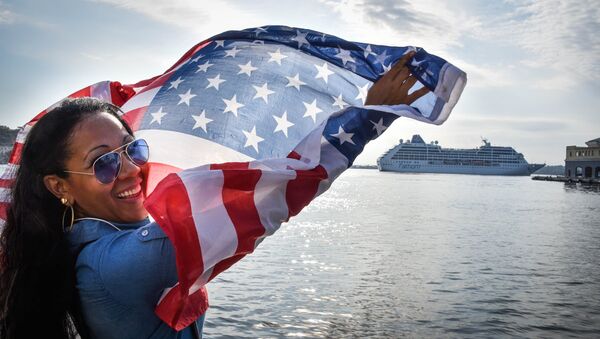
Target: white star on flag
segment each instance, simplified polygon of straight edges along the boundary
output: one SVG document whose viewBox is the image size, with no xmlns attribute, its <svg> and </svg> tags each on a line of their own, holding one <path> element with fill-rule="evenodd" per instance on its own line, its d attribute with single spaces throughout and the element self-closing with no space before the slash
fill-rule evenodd
<svg viewBox="0 0 600 339">
<path fill-rule="evenodd" d="M 277 124 L 277 125 L 273 133 L 277 132 L 278 131 L 282 131 L 286 137 L 287 139 L 288 135 L 288 128 L 294 125 L 294 124 L 287 120 L 287 111 L 284 111 L 284 112 L 281 117 L 277 117 L 276 115 L 271 116 L 276 120 Z"/>
<path fill-rule="evenodd" d="M 306 109 L 304 114 L 303 117 L 308 117 L 309 115 L 316 124 L 316 116 L 317 114 L 323 112 L 317 106 L 316 102 L 316 98 L 312 103 L 308 104 L 309 103 L 303 102 L 303 103 Z"/>
<path fill-rule="evenodd" d="M 162 122 L 162 117 L 164 117 L 167 113 L 162 111 L 162 107 L 160 107 L 158 111 L 154 113 L 151 113 L 151 114 L 153 118 L 150 123 L 151 124 L 155 122 L 158 122 L 159 126 Z"/>
<path fill-rule="evenodd" d="M 352 58 L 350 51 L 339 48 L 340 49 L 339 53 L 335 55 L 336 57 L 341 59 L 343 63 L 344 67 L 345 66 L 347 62 L 351 62 L 356 63 L 354 58 Z"/>
<path fill-rule="evenodd" d="M 236 57 L 236 54 L 240 52 L 242 50 L 237 49 L 237 48 L 235 45 L 234 48 L 225 51 L 225 57 L 231 56 L 232 57 Z"/>
<path fill-rule="evenodd" d="M 216 40 L 215 43 L 216 43 L 215 50 L 218 47 L 224 47 L 224 42 L 226 41 L 222 40 Z"/>
<path fill-rule="evenodd" d="M 334 101 L 333 106 L 337 106 L 340 108 L 338 109 L 343 109 L 344 107 L 348 105 L 343 99 L 341 92 L 340 95 L 336 98 L 337 97 L 333 97 Z"/>
<path fill-rule="evenodd" d="M 257 70 L 258 68 L 252 66 L 251 61 L 248 61 L 248 63 L 244 65 L 241 64 L 237 66 L 241 69 L 240 70 L 237 74 L 245 74 L 249 76 L 251 76 L 251 72 Z"/>
<path fill-rule="evenodd" d="M 379 118 L 381 119 L 376 123 L 372 121 L 369 121 L 374 125 L 373 130 L 374 128 L 377 132 L 377 136 L 382 135 L 380 134 L 388 128 L 383 123 L 383 118 Z"/>
<path fill-rule="evenodd" d="M 358 90 L 358 94 L 356 98 L 355 99 L 361 99 L 363 106 L 365 102 L 367 97 L 369 86 L 371 84 L 367 83 L 364 86 L 360 87 L 356 85 L 354 86 L 356 86 Z"/>
<path fill-rule="evenodd" d="M 182 103 L 186 103 L 189 107 L 190 103 L 190 100 L 197 95 L 193 94 L 191 94 L 191 89 L 187 89 L 189 90 L 184 94 L 179 94 L 180 100 L 178 103 L 178 105 Z"/>
<path fill-rule="evenodd" d="M 296 41 L 298 44 L 298 48 L 300 49 L 304 44 L 309 45 L 310 45 L 306 38 L 308 32 L 304 33 L 302 33 L 298 30 L 296 30 L 296 36 L 291 39 L 292 40 Z"/>
<path fill-rule="evenodd" d="M 385 51 L 381 54 L 377 56 L 376 55 L 376 60 L 383 65 L 385 65 L 385 61 L 391 56 L 387 55 L 387 50 L 383 50 Z"/>
<path fill-rule="evenodd" d="M 189 63 L 199 62 L 197 61 L 205 55 L 199 55 L 195 58 L 189 60 L 191 61 Z"/>
<path fill-rule="evenodd" d="M 254 33 L 258 36 L 261 33 L 267 33 L 267 30 L 266 29 L 262 27 L 257 27 L 259 28 L 254 29 Z"/>
<path fill-rule="evenodd" d="M 318 74 L 315 76 L 315 80 L 316 79 L 322 78 L 325 82 L 326 84 L 328 81 L 328 76 L 332 74 L 334 74 L 334 72 L 329 70 L 326 62 L 322 66 L 314 65 L 317 69 L 318 70 Z"/>
<path fill-rule="evenodd" d="M 225 102 L 226 106 L 226 107 L 223 113 L 232 112 L 237 118 L 238 113 L 238 109 L 244 106 L 243 104 L 237 102 L 236 95 L 232 95 L 234 96 L 230 99 L 229 100 L 225 99 L 221 99 Z"/>
<path fill-rule="evenodd" d="M 349 133 L 345 132 L 341 126 L 339 126 L 338 132 L 339 133 L 330 135 L 339 139 L 341 146 L 344 142 L 348 142 L 354 145 L 356 144 L 352 141 L 353 134 L 355 133 Z"/>
<path fill-rule="evenodd" d="M 216 76 L 212 78 L 207 78 L 207 79 L 209 83 L 206 88 L 207 89 L 213 87 L 217 90 L 219 90 L 219 85 L 224 82 L 227 81 L 220 78 L 220 73 Z"/>
<path fill-rule="evenodd" d="M 202 128 L 206 133 L 207 131 L 207 124 L 213 120 L 206 117 L 206 113 L 205 110 L 202 110 L 201 114 L 196 116 L 197 115 L 192 115 L 193 119 L 195 120 L 195 124 L 193 128 L 193 130 L 197 128 Z"/>
<path fill-rule="evenodd" d="M 302 82 L 299 78 L 299 73 L 297 73 L 294 77 L 290 77 L 286 76 L 287 80 L 288 80 L 288 84 L 286 84 L 286 87 L 294 87 L 298 90 L 300 90 L 300 86 L 302 85 L 306 85 L 306 83 Z"/>
<path fill-rule="evenodd" d="M 170 87 L 167 89 L 169 89 L 173 88 L 178 89 L 178 85 L 182 83 L 183 82 L 185 81 L 180 78 L 182 77 L 178 77 L 178 79 L 174 81 L 170 82 Z"/>
<path fill-rule="evenodd" d="M 368 46 L 364 49 L 364 57 L 367 58 L 368 58 L 369 55 L 376 55 L 376 53 L 372 52 L 371 46 L 370 45 L 366 45 Z"/>
<path fill-rule="evenodd" d="M 383 71 L 383 72 L 379 74 L 384 74 L 388 72 L 392 68 L 392 64 L 390 64 L 387 66 L 383 64 L 382 63 Z"/>
<path fill-rule="evenodd" d="M 264 103 L 268 103 L 268 95 L 275 93 L 274 91 L 269 90 L 267 86 L 268 84 L 269 83 L 265 83 L 262 87 L 252 85 L 256 91 L 256 95 L 252 99 L 261 98 L 266 102 Z"/>
<path fill-rule="evenodd" d="M 204 64 L 196 66 L 198 67 L 198 68 L 195 73 L 197 73 L 201 71 L 206 73 L 209 67 L 213 66 L 215 64 L 210 64 L 209 61 L 206 61 Z"/>
<path fill-rule="evenodd" d="M 258 143 L 264 140 L 263 138 L 259 137 L 256 133 L 256 126 L 254 126 L 252 130 L 249 132 L 242 130 L 247 139 L 245 143 L 244 147 L 247 147 L 252 146 L 256 151 L 258 154 Z"/>
<path fill-rule="evenodd" d="M 268 62 L 275 62 L 279 65 L 281 65 L 281 61 L 282 59 L 288 57 L 286 56 L 280 52 L 280 48 L 279 47 L 275 53 L 268 52 L 269 56 L 270 54 L 270 60 L 269 58 Z"/>
</svg>

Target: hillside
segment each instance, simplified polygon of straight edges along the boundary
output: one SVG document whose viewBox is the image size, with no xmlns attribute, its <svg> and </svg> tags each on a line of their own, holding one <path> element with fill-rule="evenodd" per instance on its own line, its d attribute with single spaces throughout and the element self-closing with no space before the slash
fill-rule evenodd
<svg viewBox="0 0 600 339">
<path fill-rule="evenodd" d="M 4 164 L 7 163 L 13 145 L 19 130 L 17 129 L 11 129 L 6 126 L 0 125 L 0 164 Z"/>
</svg>

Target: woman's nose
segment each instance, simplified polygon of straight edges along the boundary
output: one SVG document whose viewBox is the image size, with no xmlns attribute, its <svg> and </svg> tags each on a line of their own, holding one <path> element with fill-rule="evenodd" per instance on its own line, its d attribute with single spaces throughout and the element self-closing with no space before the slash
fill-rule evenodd
<svg viewBox="0 0 600 339">
<path fill-rule="evenodd" d="M 137 176 L 141 170 L 135 163 L 134 164 L 124 151 L 120 153 L 121 159 L 121 165 L 122 167 L 119 174 L 119 179 L 122 179 L 127 178 L 133 176 Z"/>
</svg>

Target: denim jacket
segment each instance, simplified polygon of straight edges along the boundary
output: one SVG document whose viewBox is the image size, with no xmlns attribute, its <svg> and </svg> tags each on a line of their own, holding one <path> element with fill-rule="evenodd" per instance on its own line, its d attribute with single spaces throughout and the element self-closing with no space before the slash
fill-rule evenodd
<svg viewBox="0 0 600 339">
<path fill-rule="evenodd" d="M 71 253 L 77 256 L 76 263 L 77 287 L 81 302 L 84 318 L 93 338 L 182 338 L 195 338 L 192 325 L 178 332 L 171 328 L 154 314 L 154 309 L 164 289 L 174 285 L 177 281 L 174 249 L 170 241 L 157 224 L 147 219 L 137 223 L 126 224 L 110 223 L 97 219 L 80 219 L 67 234 Z M 204 319 L 203 314 L 196 322 L 201 334 Z"/>
</svg>

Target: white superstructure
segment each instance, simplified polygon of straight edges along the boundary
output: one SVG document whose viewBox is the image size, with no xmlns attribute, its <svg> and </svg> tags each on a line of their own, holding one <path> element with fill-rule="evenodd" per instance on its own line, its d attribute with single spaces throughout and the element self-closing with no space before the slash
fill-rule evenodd
<svg viewBox="0 0 600 339">
<path fill-rule="evenodd" d="M 435 142 L 428 144 L 418 135 L 414 135 L 411 140 L 404 142 L 400 139 L 400 143 L 382 155 L 377 161 L 379 171 L 388 171 L 422 173 L 448 173 L 494 175 L 528 175 L 541 168 L 545 164 L 528 164 L 523 155 L 517 152 L 512 147 L 492 146 L 486 139 L 483 146 L 473 149 L 455 149 L 443 148 Z"/>
</svg>

